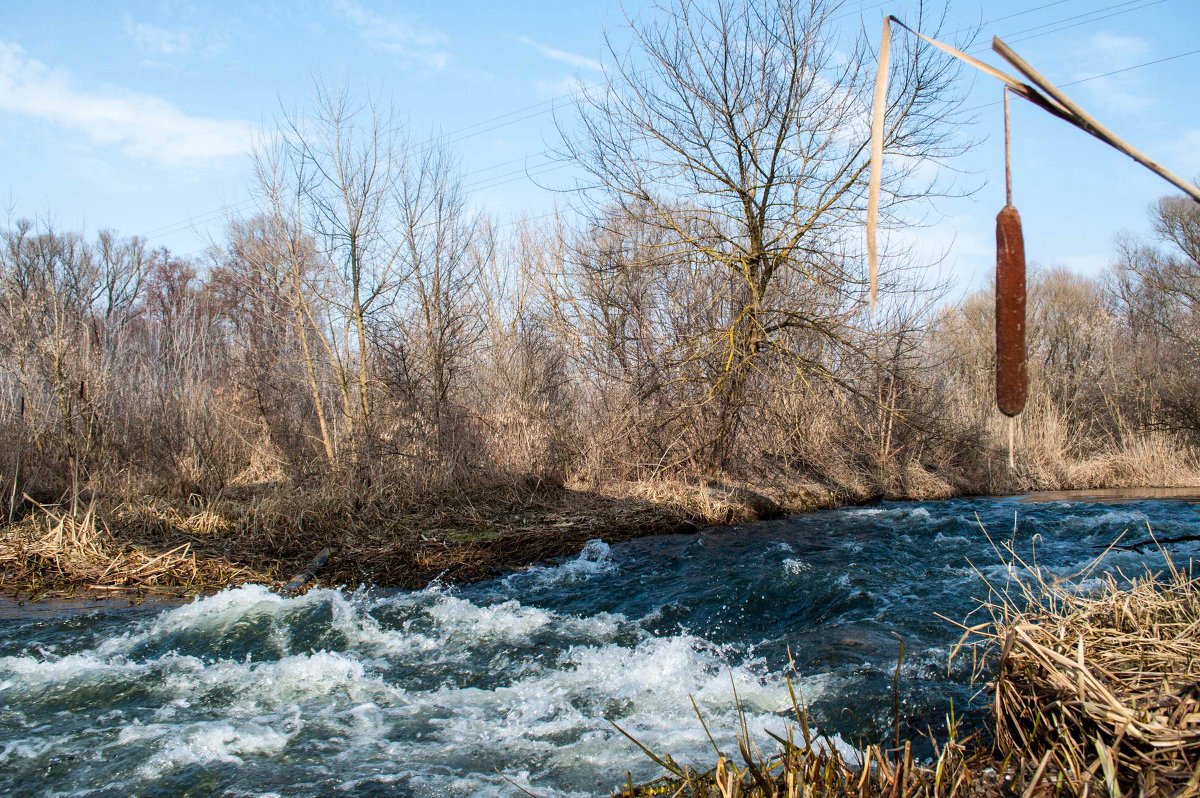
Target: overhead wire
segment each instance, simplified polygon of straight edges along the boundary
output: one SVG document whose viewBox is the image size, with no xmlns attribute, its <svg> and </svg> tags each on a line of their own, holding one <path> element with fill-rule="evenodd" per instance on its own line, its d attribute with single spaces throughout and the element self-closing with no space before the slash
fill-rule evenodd
<svg viewBox="0 0 1200 798">
<path fill-rule="evenodd" d="M 1126 0 L 1118 3 L 1045 23 L 1005 35 L 1009 43 L 1017 43 L 1159 5 L 1168 0 Z M 558 102 L 576 98 L 578 91 L 569 92 L 452 130 L 438 137 L 427 146 L 437 146 L 437 138 L 444 139 L 444 145 L 450 146 L 483 134 L 542 115 L 553 110 Z M 154 229 L 141 236 L 147 240 L 165 237 L 197 225 L 209 223 L 233 211 L 250 206 L 257 202 L 253 197 Z M 553 164 L 541 163 L 530 169 L 516 170 L 465 184 L 464 188 L 485 190 L 556 171 L 566 167 L 566 163 Z M 1196 54 L 1199 50 L 1194 50 L 1062 84 L 1070 86 Z M 547 149 L 541 151 L 463 173 L 460 177 L 467 178 L 511 165 L 553 155 L 553 150 Z M 980 23 L 980 27 L 1011 19 L 1063 4 L 1072 0 L 1055 0 Z M 851 12 L 833 17 L 839 19 L 869 11 L 887 4 L 889 0 L 868 5 L 863 5 Z M 951 33 L 963 32 L 977 26 L 967 26 Z M 986 48 L 978 48 L 973 52 L 982 52 Z"/>
<path fill-rule="evenodd" d="M 1137 11 L 1168 1 L 1166 0 L 1127 0 L 1124 2 L 1032 27 L 1006 36 L 1010 43 L 1020 42 L 1120 15 Z M 1062 84 L 1064 86 L 1074 85 L 1192 55 L 1200 51 L 1193 50 L 1102 74 L 1096 75 Z M 984 22 L 984 26 L 1062 4 L 1070 0 L 1055 0 L 1055 1 Z M 1057 25 L 1073 20 L 1078 20 L 1071 24 L 1027 36 L 1021 34 L 1040 30 L 1045 27 Z M 532 159 L 552 154 L 552 150 L 544 150 L 527 156 Z M 486 181 L 479 181 L 470 186 L 484 189 L 494 187 Z M 552 168 L 529 173 L 531 177 L 557 170 Z M 503 185 L 521 178 L 519 176 L 511 180 L 505 180 L 494 185 Z M 958 33 L 970 28 L 960 28 Z M 1123 8 L 1133 4 L 1134 8 Z M 975 52 L 981 52 L 987 48 L 983 48 Z M 1106 11 L 1113 13 L 1101 14 Z"/>
<path fill-rule="evenodd" d="M 1169 1 L 1167 0 L 1128 0 L 1116 4 L 1029 28 L 1008 34 L 1002 37 L 1010 44 L 1022 42 L 1118 16 L 1139 11 Z M 967 51 L 973 55 L 991 51 L 990 43 Z M 1081 20 L 1047 30 L 1042 29 L 1074 20 Z M 1125 8 L 1106 14 L 1101 13 L 1135 4 L 1140 3 L 1132 8 Z M 1036 34 L 1032 31 L 1042 31 Z M 1090 18 L 1080 19 L 1085 16 Z"/>
</svg>

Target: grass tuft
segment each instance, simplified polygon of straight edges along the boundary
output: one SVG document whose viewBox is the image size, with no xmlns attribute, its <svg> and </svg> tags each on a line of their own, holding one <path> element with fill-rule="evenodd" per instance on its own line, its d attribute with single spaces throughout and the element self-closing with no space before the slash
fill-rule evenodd
<svg viewBox="0 0 1200 798">
<path fill-rule="evenodd" d="M 94 504 L 74 512 L 41 507 L 18 523 L 6 527 L 0 537 L 0 590 L 33 596 L 64 595 L 79 592 L 125 592 L 187 594 L 263 579 L 263 574 L 233 564 L 218 557 L 197 554 L 190 542 L 183 542 L 164 548 L 119 541 L 99 519 Z"/>
<path fill-rule="evenodd" d="M 714 767 L 698 772 L 656 753 L 653 760 L 671 763 L 667 775 L 643 785 L 629 784 L 614 794 L 620 798 L 666 795 L 690 798 L 972 798 L 979 796 L 1134 798 L 1182 798 L 1200 795 L 1200 579 L 1189 569 L 1177 568 L 1165 551 L 1166 571 L 1127 579 L 1108 574 L 1094 576 L 1099 560 L 1072 579 L 1047 578 L 1043 570 L 1015 561 L 1030 578 L 1002 589 L 993 588 L 984 608 L 991 620 L 967 628 L 955 656 L 974 652 L 980 675 L 989 674 L 991 735 L 959 740 L 951 717 L 949 737 L 928 761 L 914 761 L 912 740 L 897 740 L 895 747 L 867 746 L 858 762 L 847 762 L 830 741 L 812 737 L 806 711 L 793 699 L 795 722 L 775 752 L 764 757 L 755 747 L 742 720 L 735 757 L 718 750 Z"/>
</svg>

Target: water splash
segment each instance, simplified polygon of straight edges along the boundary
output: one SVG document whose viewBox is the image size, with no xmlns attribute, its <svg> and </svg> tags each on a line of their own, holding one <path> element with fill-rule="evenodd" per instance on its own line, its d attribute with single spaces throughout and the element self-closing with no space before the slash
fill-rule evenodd
<svg viewBox="0 0 1200 798">
<path fill-rule="evenodd" d="M 965 615 L 986 591 L 968 560 L 996 582 L 1032 578 L 1028 569 L 999 565 L 976 520 L 976 513 L 1045 577 L 1076 570 L 1128 523 L 1149 521 L 1163 537 L 1200 532 L 1194 507 L 1156 501 L 1118 508 L 1077 503 L 1021 504 L 999 500 L 956 501 L 833 511 L 698 535 L 648 538 L 613 547 L 594 540 L 576 557 L 478 585 L 411 592 L 317 589 L 292 599 L 249 585 L 161 611 L 106 609 L 73 618 L 15 617 L 0 622 L 0 792 L 18 794 L 29 785 L 57 794 L 176 794 L 202 783 L 212 794 L 306 796 L 336 794 L 521 795 L 519 787 L 547 796 L 603 795 L 631 768 L 637 780 L 657 772 L 609 723 L 614 720 L 656 750 L 699 765 L 712 761 L 710 745 L 690 706 L 693 697 L 722 747 L 731 750 L 740 707 L 763 748 L 790 721 L 791 705 L 783 675 L 791 674 L 821 731 L 849 758 L 860 744 L 891 736 L 891 680 L 901 635 L 908 651 L 901 673 L 903 714 L 915 728 L 936 727 L 952 698 L 960 712 L 973 695 L 964 670 L 946 672 L 946 653 L 958 632 L 934 614 Z M 1135 570 L 1156 555 L 1113 554 L 1112 566 Z M 1200 550 L 1183 545 L 1172 552 L 1180 563 Z"/>
</svg>

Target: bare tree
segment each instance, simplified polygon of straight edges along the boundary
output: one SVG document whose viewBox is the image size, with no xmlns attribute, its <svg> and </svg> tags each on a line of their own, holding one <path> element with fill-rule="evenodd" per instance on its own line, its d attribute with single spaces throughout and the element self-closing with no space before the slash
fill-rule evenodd
<svg viewBox="0 0 1200 798">
<path fill-rule="evenodd" d="M 210 280 L 221 280 L 235 296 L 230 303 L 242 321 L 244 340 L 241 355 L 251 371 L 261 415 L 271 429 L 287 428 L 282 437 L 311 437 L 311 431 L 293 431 L 287 399 L 294 392 L 274 382 L 294 382 L 301 395 L 307 395 L 307 406 L 300 416 L 316 420 L 317 436 L 328 467 L 336 466 L 337 444 L 328 417 L 326 396 L 331 362 L 324 357 L 329 347 L 321 325 L 312 322 L 319 310 L 321 263 L 311 239 L 293 220 L 273 213 L 230 225 L 229 240 L 221 267 L 211 271 Z M 274 398 L 262 395 L 268 389 Z"/>
<path fill-rule="evenodd" d="M 1188 434 L 1200 440 L 1200 205 L 1180 196 L 1163 197 L 1151 210 L 1151 221 L 1156 240 L 1148 243 L 1128 238 L 1119 243 L 1119 256 L 1113 286 L 1117 307 L 1125 317 L 1132 343 L 1141 354 L 1137 361 L 1137 380 L 1154 385 L 1150 391 L 1158 401 L 1150 422 L 1154 426 Z"/>
<path fill-rule="evenodd" d="M 399 325 L 410 345 L 409 373 L 413 388 L 418 389 L 443 452 L 447 443 L 447 409 L 470 352 L 483 336 L 479 290 L 482 271 L 493 266 L 494 243 L 493 232 L 485 217 L 469 208 L 452 155 L 436 139 L 423 147 L 419 158 L 410 159 L 398 183 L 396 208 L 401 246 L 400 260 L 410 278 L 409 304 Z"/>
<path fill-rule="evenodd" d="M 369 338 L 370 317 L 392 301 L 406 275 L 398 269 L 399 246 L 395 233 L 395 192 L 406 154 L 406 146 L 392 109 L 372 100 L 358 105 L 346 87 L 330 89 L 317 85 L 308 115 L 286 114 L 279 127 L 276 152 L 260 154 L 259 181 L 276 217 L 291 221 L 289 235 L 294 241 L 298 223 L 305 235 L 315 241 L 320 254 L 335 270 L 334 292 L 326 298 L 338 307 L 325 319 L 331 327 L 325 340 L 337 364 L 343 412 L 348 420 L 352 440 L 359 449 L 371 437 L 371 354 Z"/>
<path fill-rule="evenodd" d="M 561 123 L 562 156 L 579 164 L 591 178 L 580 186 L 586 207 L 610 216 L 614 207 L 634 223 L 664 232 L 661 258 L 689 259 L 716 289 L 710 319 L 687 340 L 687 347 L 714 363 L 705 397 L 723 407 L 711 450 L 714 463 L 726 457 L 750 374 L 765 353 L 800 335 L 840 346 L 861 285 L 858 239 L 864 205 L 873 57 L 865 36 L 840 41 L 834 24 L 842 4 L 833 0 L 670 0 L 648 21 L 630 20 L 632 46 L 625 52 L 611 39 L 604 84 L 580 93 L 575 124 Z M 913 184 L 920 165 L 954 155 L 958 149 L 945 122 L 960 100 L 950 85 L 958 70 L 950 60 L 931 56 L 924 45 L 912 45 L 895 63 L 888 114 L 887 149 L 895 155 L 888 185 L 893 220 L 905 201 L 932 193 L 931 183 Z M 916 24 L 936 29 L 922 6 Z"/>
</svg>

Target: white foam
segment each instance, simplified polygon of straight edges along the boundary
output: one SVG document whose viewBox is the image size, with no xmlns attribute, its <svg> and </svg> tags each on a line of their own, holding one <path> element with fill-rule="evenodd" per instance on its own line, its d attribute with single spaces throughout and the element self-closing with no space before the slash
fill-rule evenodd
<svg viewBox="0 0 1200 798">
<path fill-rule="evenodd" d="M 576 557 L 554 566 L 534 566 L 521 573 L 512 575 L 504 580 L 505 584 L 511 587 L 516 584 L 525 584 L 531 581 L 535 586 L 543 588 L 559 584 L 587 581 L 596 576 L 616 572 L 618 567 L 612 558 L 610 546 L 600 539 L 593 539 L 588 541 Z"/>
<path fill-rule="evenodd" d="M 637 779 L 653 777 L 657 770 L 608 723 L 613 719 L 653 749 L 702 765 L 711 758 L 708 739 L 690 707 L 693 697 L 721 745 L 732 747 L 740 707 L 765 750 L 775 747 L 762 730 L 784 733 L 791 704 L 785 683 L 758 662 L 738 662 L 742 657 L 687 634 L 657 638 L 619 615 L 567 616 L 511 600 L 484 607 L 440 589 L 380 598 L 320 589 L 290 600 L 255 586 L 226 591 L 172 610 L 92 649 L 64 656 L 36 655 L 0 658 L 0 695 L 13 704 L 75 682 L 137 687 L 152 698 L 100 728 L 81 728 L 56 746 L 60 751 L 100 749 L 110 758 L 127 749 L 140 752 L 139 778 L 153 779 L 194 763 L 246 763 L 256 757 L 280 757 L 296 737 L 319 740 L 348 778 L 374 779 L 380 762 L 406 762 L 398 781 L 429 784 L 456 794 L 511 795 L 512 787 L 494 773 L 499 770 L 544 795 L 594 791 L 595 780 L 624 772 L 633 762 Z M 172 652 L 147 656 L 143 644 L 186 632 L 189 649 L 248 620 L 263 619 L 279 644 L 262 659 L 207 658 Z M 289 651 L 297 616 L 336 630 L 338 651 Z M 535 649 L 509 657 L 545 633 L 580 641 L 546 658 Z M 48 750 L 42 737 L 8 743 L 0 758 L 38 758 Z M 577 773 L 582 782 L 548 790 L 547 778 Z M 805 679 L 800 686 L 810 701 L 822 694 L 821 681 Z M 595 546 L 586 562 L 603 569 L 606 547 Z M 405 681 L 424 673 L 446 674 L 434 683 Z M 520 781 L 519 768 L 538 763 Z M 397 621 L 379 620 L 399 609 Z"/>
<path fill-rule="evenodd" d="M 445 596 L 432 606 L 425 609 L 425 613 L 444 627 L 453 629 L 460 634 L 474 634 L 484 636 L 496 636 L 519 639 L 527 636 L 550 623 L 552 619 L 551 614 L 540 609 L 524 607 L 514 600 L 488 607 L 480 607 L 464 599 Z"/>
<path fill-rule="evenodd" d="M 811 565 L 799 559 L 789 558 L 783 560 L 782 565 L 784 572 L 790 575 L 796 575 L 813 570 Z"/>
<path fill-rule="evenodd" d="M 139 776 L 149 779 L 158 778 L 167 772 L 187 765 L 214 762 L 243 764 L 247 756 L 273 755 L 281 753 L 295 732 L 287 734 L 269 726 L 253 722 L 236 724 L 226 721 L 205 721 L 185 725 L 171 724 L 131 725 L 124 728 L 117 739 L 118 746 L 150 741 L 158 744 L 156 752 L 138 769 Z"/>
<path fill-rule="evenodd" d="M 295 655 L 271 662 L 256 663 L 221 660 L 198 669 L 177 669 L 168 675 L 164 690 L 168 694 L 192 703 L 204 700 L 218 700 L 234 711 L 252 712 L 292 706 L 321 699 L 331 699 L 336 701 L 361 702 L 383 698 L 394 701 L 403 701 L 404 689 L 390 685 L 367 671 L 367 665 L 363 660 L 341 653 L 317 652 L 312 654 Z"/>
<path fill-rule="evenodd" d="M 540 670 L 507 686 L 495 688 L 443 688 L 430 694 L 410 696 L 419 715 L 437 717 L 433 724 L 437 744 L 486 757 L 502 750 L 508 760 L 549 760 L 556 763 L 587 763 L 598 772 L 616 773 L 641 759 L 639 752 L 610 726 L 610 718 L 655 750 L 703 762 L 709 745 L 702 726 L 690 711 L 693 696 L 715 736 L 730 746 L 737 728 L 734 688 L 750 725 L 764 746 L 773 747 L 762 730 L 784 731 L 790 700 L 781 679 L 757 674 L 750 664 L 729 668 L 719 652 L 696 638 L 683 635 L 666 638 L 646 638 L 633 648 L 612 645 L 572 647 L 560 657 L 556 667 Z M 821 693 L 819 684 L 808 685 L 810 699 Z"/>
<path fill-rule="evenodd" d="M 144 664 L 126 661 L 120 658 L 111 661 L 92 652 L 82 652 L 60 657 L 10 656 L 0 658 L 0 673 L 13 676 L 0 682 L 0 694 L 9 691 L 31 691 L 38 688 L 87 680 L 99 681 L 113 679 L 130 678 L 131 674 L 140 674 L 147 669 Z"/>
<path fill-rule="evenodd" d="M 932 516 L 927 508 L 919 506 L 902 505 L 890 507 L 860 507 L 844 509 L 838 512 L 848 515 L 895 518 L 899 519 L 922 520 L 931 520 Z"/>
</svg>

